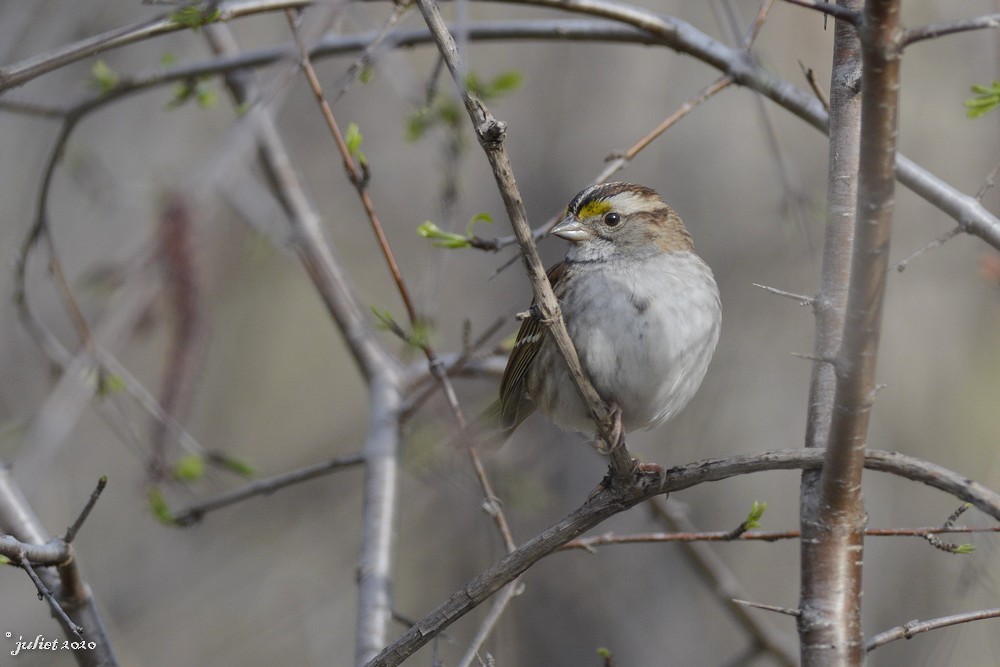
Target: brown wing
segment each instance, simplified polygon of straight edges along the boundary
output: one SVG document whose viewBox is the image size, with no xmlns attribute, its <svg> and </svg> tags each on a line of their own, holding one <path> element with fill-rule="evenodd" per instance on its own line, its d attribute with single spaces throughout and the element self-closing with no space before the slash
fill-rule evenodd
<svg viewBox="0 0 1000 667">
<path fill-rule="evenodd" d="M 529 369 L 539 350 L 546 332 L 545 327 L 536 317 L 529 317 L 523 320 L 518 333 L 501 381 L 499 404 L 499 421 L 501 430 L 509 430 L 515 428 L 533 411 L 535 406 L 528 401 L 524 391 Z M 565 268 L 565 264 L 561 261 L 549 269 L 547 276 L 551 285 L 556 286 Z M 532 308 L 536 304 L 533 299 Z"/>
</svg>

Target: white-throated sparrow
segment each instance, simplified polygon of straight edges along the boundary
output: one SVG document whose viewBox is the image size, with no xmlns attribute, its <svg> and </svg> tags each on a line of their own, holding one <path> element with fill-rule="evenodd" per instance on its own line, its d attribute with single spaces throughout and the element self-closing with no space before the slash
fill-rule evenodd
<svg viewBox="0 0 1000 667">
<path fill-rule="evenodd" d="M 694 252 L 692 240 L 680 217 L 652 189 L 631 183 L 618 182 L 595 185 L 584 190 L 571 200 L 564 218 L 551 232 L 573 243 L 564 259 L 547 272 L 583 368 L 604 400 L 620 409 L 625 430 L 649 428 L 673 416 L 687 404 L 702 382 L 719 337 L 721 310 L 718 288 L 708 265 Z M 529 317 L 523 321 L 503 376 L 499 398 L 485 413 L 498 420 L 501 433 L 511 432 L 537 407 L 560 427 L 589 433 L 594 427 L 558 350 L 538 318 Z"/>
</svg>

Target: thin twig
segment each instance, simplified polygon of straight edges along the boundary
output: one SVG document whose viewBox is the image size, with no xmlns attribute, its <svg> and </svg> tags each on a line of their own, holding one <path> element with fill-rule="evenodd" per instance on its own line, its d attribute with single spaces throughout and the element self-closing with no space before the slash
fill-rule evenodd
<svg viewBox="0 0 1000 667">
<path fill-rule="evenodd" d="M 476 40 L 505 40 L 530 39 L 617 42 L 666 46 L 736 76 L 739 83 L 766 96 L 821 131 L 827 131 L 828 118 L 821 105 L 783 80 L 778 79 L 755 63 L 747 63 L 740 50 L 727 47 L 687 24 L 643 10 L 600 0 L 590 0 L 584 5 L 574 0 L 532 0 L 533 4 L 569 11 L 593 14 L 621 23 L 585 20 L 528 20 L 469 25 L 469 38 Z M 68 115 L 86 113 L 147 87 L 248 68 L 261 67 L 288 57 L 289 48 L 273 47 L 235 56 L 212 59 L 190 65 L 182 65 L 123 78 L 110 92 L 92 95 L 64 112 Z M 972 198 L 966 196 L 900 154 L 897 159 L 897 173 L 901 183 L 966 227 L 970 232 L 1000 250 L 1000 220 Z M 375 32 L 349 36 L 331 35 L 317 43 L 311 53 L 314 58 L 361 51 L 376 37 Z M 430 37 L 424 29 L 391 32 L 386 41 L 398 48 L 428 43 Z M 544 237 L 545 229 L 535 232 L 535 239 Z M 492 251 L 501 247 L 485 241 Z M 503 247 L 515 241 L 503 238 Z"/>
<path fill-rule="evenodd" d="M 805 66 L 800 60 L 799 63 L 800 67 L 806 80 L 817 99 L 821 102 L 825 111 L 829 114 L 830 108 L 830 102 L 828 97 L 820 85 L 816 77 L 814 70 Z"/>
<path fill-rule="evenodd" d="M 908 266 L 911 261 L 933 249 L 942 246 L 948 241 L 962 233 L 964 231 L 959 225 L 948 230 L 908 256 L 896 264 L 894 268 L 897 272 L 903 272 Z"/>
<path fill-rule="evenodd" d="M 634 470 L 633 461 L 624 444 L 624 430 L 615 426 L 615 416 L 596 391 L 584 372 L 575 349 L 569 336 L 557 301 L 553 293 L 537 251 L 521 198 L 513 176 L 513 168 L 504 147 L 506 125 L 496 119 L 478 96 L 463 87 L 461 74 L 464 70 L 459 58 L 456 45 L 436 4 L 431 0 L 417 0 L 418 5 L 457 87 L 461 90 L 463 100 L 480 143 L 488 158 L 517 239 L 542 319 L 548 326 L 548 331 L 566 362 L 571 377 L 597 429 L 599 436 L 608 446 L 614 478 L 618 483 L 626 483 L 632 478 Z"/>
<path fill-rule="evenodd" d="M 493 602 L 490 609 L 477 630 L 476 634 L 459 663 L 457 667 L 471 667 L 473 661 L 479 659 L 479 650 L 493 631 L 510 602 L 522 592 L 523 587 L 519 579 L 515 579 L 503 589 Z"/>
<path fill-rule="evenodd" d="M 981 203 L 985 195 L 991 188 L 995 186 L 995 180 L 997 175 L 1000 170 L 1000 164 L 997 164 L 990 172 L 985 179 L 983 184 L 977 192 L 975 196 L 976 201 Z"/>
<path fill-rule="evenodd" d="M 779 633 L 742 607 L 734 604 L 732 599 L 746 597 L 747 593 L 737 577 L 712 547 L 706 543 L 688 543 L 682 544 L 682 552 L 704 581 L 707 587 L 726 608 L 753 642 L 782 665 L 793 667 L 798 663 L 796 653 L 784 634 Z M 698 531 L 679 502 L 669 499 L 653 498 L 648 502 L 654 516 L 672 530 Z M 740 535 L 734 535 L 734 530 L 724 537 L 731 539 L 739 539 Z"/>
<path fill-rule="evenodd" d="M 26 558 L 22 558 L 18 564 L 28 574 L 39 593 L 39 599 L 43 598 L 47 601 L 53 612 L 64 626 L 70 629 L 75 637 L 79 640 L 83 639 L 81 634 L 84 628 L 73 622 L 45 584 L 39 577 L 31 565 L 30 561 Z"/>
<path fill-rule="evenodd" d="M 816 298 L 790 292 L 776 288 L 757 283 L 752 283 L 752 285 L 769 293 L 773 294 L 794 300 L 803 306 L 810 306 L 815 303 L 815 299 Z"/>
<path fill-rule="evenodd" d="M 208 512 L 214 511 L 256 496 L 269 495 L 280 489 L 323 476 L 342 469 L 360 466 L 365 462 L 364 455 L 359 453 L 336 457 L 327 461 L 314 464 L 289 472 L 258 480 L 234 490 L 199 501 L 174 514 L 172 518 L 176 525 L 184 527 L 200 522 Z"/>
<path fill-rule="evenodd" d="M 368 191 L 364 165 L 357 165 L 340 130 L 311 62 L 310 56 L 301 36 L 295 14 L 292 10 L 286 10 L 286 15 L 299 52 L 300 63 L 340 153 L 349 178 L 356 189 L 389 269 L 406 309 L 411 325 L 416 326 L 420 321 L 407 286 L 384 231 Z M 496 500 L 496 495 L 478 454 L 473 447 L 468 452 L 478 479 L 492 509 L 489 513 L 498 527 L 507 550 L 511 552 L 516 546 L 504 513 Z M 420 346 L 426 357 L 431 371 L 440 384 L 460 429 L 465 427 L 467 422 L 445 368 L 429 343 L 425 342 Z"/>
<path fill-rule="evenodd" d="M 737 599 L 733 598 L 732 602 L 743 606 L 770 611 L 785 615 L 796 617 L 800 616 L 801 612 L 798 609 L 753 602 L 741 599 Z"/>
<path fill-rule="evenodd" d="M 1000 29 L 1000 13 L 995 13 L 962 20 L 932 24 L 912 29 L 906 30 L 902 38 L 900 46 L 902 48 L 919 41 L 937 38 L 943 36 L 958 33 L 986 29 Z"/>
<path fill-rule="evenodd" d="M 836 4 L 826 2 L 819 0 L 785 0 L 787 3 L 815 10 L 845 22 L 855 25 L 859 25 L 861 21 L 861 16 L 859 13 Z"/>
<path fill-rule="evenodd" d="M 801 534 L 800 530 L 774 531 L 748 530 L 734 539 L 730 537 L 732 531 L 662 532 L 641 533 L 621 535 L 611 533 L 574 539 L 561 546 L 558 550 L 575 550 L 596 551 L 597 547 L 606 546 L 637 544 L 666 543 L 752 541 L 773 542 L 800 538 Z M 889 528 L 870 528 L 865 530 L 865 537 L 918 537 L 923 538 L 939 534 L 961 534 L 1000 533 L 1000 526 L 972 527 L 967 526 L 949 527 L 933 527 Z"/>
<path fill-rule="evenodd" d="M 752 47 L 765 23 L 773 5 L 774 0 L 761 0 L 757 13 L 742 41 L 741 47 L 748 52 Z"/>
<path fill-rule="evenodd" d="M 937 629 L 974 621 L 1000 618 L 1000 608 L 994 608 L 957 614 L 924 621 L 914 620 L 878 634 L 867 641 L 865 649 L 869 652 L 893 641 L 901 639 L 911 639 L 914 635 Z"/>
<path fill-rule="evenodd" d="M 95 488 L 84 507 L 79 514 L 76 520 L 69 527 L 63 539 L 64 543 L 71 544 L 74 540 L 76 535 L 84 522 L 89 516 L 97 501 L 106 487 L 108 479 L 106 475 L 100 478 Z"/>
<path fill-rule="evenodd" d="M 174 20 L 172 11 L 166 15 L 108 31 L 27 59 L 0 69 L 0 91 L 23 85 L 34 78 L 96 54 L 160 35 L 190 29 L 184 22 Z M 207 3 L 219 12 L 215 20 L 225 22 L 244 16 L 280 10 L 290 7 L 298 7 L 310 4 L 310 0 L 231 0 L 227 2 Z"/>
</svg>

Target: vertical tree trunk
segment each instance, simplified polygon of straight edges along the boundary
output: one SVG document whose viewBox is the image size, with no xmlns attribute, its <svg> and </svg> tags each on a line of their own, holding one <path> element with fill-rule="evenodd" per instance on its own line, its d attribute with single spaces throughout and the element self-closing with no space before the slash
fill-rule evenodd
<svg viewBox="0 0 1000 667">
<path fill-rule="evenodd" d="M 828 220 L 821 292 L 816 299 L 816 362 L 810 396 L 807 446 L 827 447 L 824 466 L 819 475 L 804 475 L 802 490 L 802 576 L 799 625 L 802 665 L 863 665 L 865 656 L 861 617 L 863 532 L 867 519 L 860 487 L 869 418 L 876 388 L 875 375 L 892 219 L 899 57 L 894 39 L 898 32 L 898 0 L 868 0 L 859 30 L 846 23 L 837 26 L 831 94 Z M 848 0 L 839 4 L 858 10 L 859 2 Z M 852 202 L 855 207 L 853 238 L 850 229 Z M 859 48 L 861 55 L 861 78 L 857 77 Z M 859 111 L 856 89 L 862 85 Z M 850 198 L 856 181 L 856 199 Z"/>
</svg>

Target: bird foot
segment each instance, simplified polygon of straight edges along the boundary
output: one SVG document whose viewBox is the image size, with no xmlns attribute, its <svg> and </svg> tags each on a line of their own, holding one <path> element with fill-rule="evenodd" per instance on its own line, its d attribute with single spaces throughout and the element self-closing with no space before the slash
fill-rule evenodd
<svg viewBox="0 0 1000 667">
<path fill-rule="evenodd" d="M 622 413 L 621 409 L 616 405 L 612 403 L 612 425 L 607 441 L 598 433 L 593 444 L 602 455 L 609 455 L 622 445 L 624 440 L 623 436 Z"/>
</svg>

